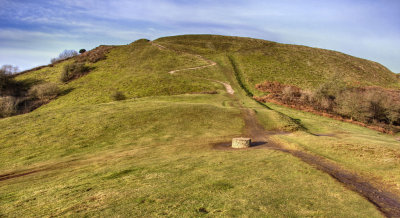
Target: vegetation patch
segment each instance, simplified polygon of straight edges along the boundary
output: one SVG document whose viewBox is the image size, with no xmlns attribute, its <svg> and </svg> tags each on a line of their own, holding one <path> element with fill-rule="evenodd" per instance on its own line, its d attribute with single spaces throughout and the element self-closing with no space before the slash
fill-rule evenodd
<svg viewBox="0 0 400 218">
<path fill-rule="evenodd" d="M 48 101 L 55 98 L 56 97 L 60 94 L 60 88 L 54 83 L 43 83 L 34 86 L 31 88 L 30 89 L 28 94 L 30 97 L 38 99 L 44 101 Z"/>
<path fill-rule="evenodd" d="M 69 81 L 80 77 L 86 74 L 90 71 L 90 68 L 83 63 L 74 62 L 74 63 L 67 64 L 65 65 L 61 75 L 60 80 L 63 82 L 69 82 Z"/>
<path fill-rule="evenodd" d="M 125 94 L 121 91 L 114 91 L 111 96 L 112 99 L 116 101 L 125 100 L 126 98 Z"/>
<path fill-rule="evenodd" d="M 226 181 L 220 180 L 222 181 L 218 181 L 212 184 L 212 188 L 215 190 L 225 191 L 230 189 L 234 188 L 234 186 L 228 182 Z"/>
<path fill-rule="evenodd" d="M 377 130 L 398 132 L 400 129 L 400 90 L 386 89 L 378 87 L 350 87 L 343 85 L 336 81 L 323 84 L 317 89 L 313 91 L 307 90 L 303 90 L 298 87 L 291 85 L 285 85 L 275 81 L 273 82 L 267 81 L 255 86 L 259 90 L 270 94 L 260 97 L 254 97 L 257 101 L 266 102 L 271 101 L 290 106 L 294 108 L 310 111 L 315 111 L 321 114 L 325 113 L 335 116 L 339 116 L 343 120 L 347 119 L 360 122 L 366 125 L 375 125 Z"/>
<path fill-rule="evenodd" d="M 98 47 L 89 51 L 83 50 L 81 48 L 80 52 L 81 54 L 76 58 L 77 62 L 84 62 L 95 63 L 102 60 L 106 59 L 106 55 L 108 54 L 110 50 L 114 48 L 116 46 L 110 46 L 102 45 Z"/>
<path fill-rule="evenodd" d="M 122 177 L 127 175 L 135 171 L 135 169 L 125 169 L 127 170 L 123 170 L 118 172 L 113 173 L 110 175 L 105 177 L 105 179 L 114 179 Z"/>
<path fill-rule="evenodd" d="M 55 98 L 60 94 L 60 88 L 55 84 L 32 80 L 16 80 L 14 75 L 8 74 L 0 70 L 0 118 L 26 113 L 32 111 L 37 108 Z"/>
</svg>

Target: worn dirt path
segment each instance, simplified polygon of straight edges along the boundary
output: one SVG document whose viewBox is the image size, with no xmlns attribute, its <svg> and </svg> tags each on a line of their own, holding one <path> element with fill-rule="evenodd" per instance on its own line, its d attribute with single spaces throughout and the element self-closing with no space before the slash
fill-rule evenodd
<svg viewBox="0 0 400 218">
<path fill-rule="evenodd" d="M 194 56 L 202 60 L 207 62 L 209 64 L 205 65 L 196 67 L 192 67 L 183 69 L 174 70 L 167 72 L 170 74 L 174 74 L 181 71 L 195 70 L 200 69 L 211 67 L 216 65 L 217 63 L 211 60 L 207 59 L 200 55 L 191 54 L 186 52 L 181 52 L 181 53 L 189 55 Z M 198 78 L 204 79 L 222 84 L 225 88 L 227 92 L 228 93 L 232 95 L 234 94 L 234 90 L 230 84 L 228 83 L 217 80 L 209 79 L 201 77 L 199 77 L 195 76 Z M 151 44 L 157 47 L 161 50 L 172 50 L 167 48 L 166 47 L 156 43 L 153 41 L 151 41 Z"/>
<path fill-rule="evenodd" d="M 246 137 L 250 137 L 254 141 L 253 145 L 255 146 L 249 149 L 265 148 L 272 149 L 291 154 L 306 163 L 328 174 L 343 184 L 348 188 L 356 192 L 371 202 L 387 217 L 400 217 L 400 198 L 383 187 L 376 187 L 366 179 L 356 174 L 344 169 L 336 164 L 324 158 L 304 151 L 289 149 L 277 143 L 272 142 L 269 138 L 269 135 L 276 134 L 268 132 L 259 124 L 254 111 L 250 109 L 242 108 L 242 111 L 245 121 L 246 132 L 245 130 Z M 199 55 L 194 55 L 208 62 L 210 64 L 204 66 L 188 68 L 180 70 L 175 70 L 168 72 L 171 74 L 181 71 L 199 69 L 214 66 L 216 63 Z M 216 144 L 213 148 L 220 149 L 231 149 L 229 141 L 228 143 Z M 228 84 L 220 81 L 212 80 L 213 81 L 218 82 L 224 85 L 228 93 L 233 94 L 234 93 L 232 87 Z M 151 43 L 161 49 L 169 49 L 165 47 L 153 42 Z"/>
<path fill-rule="evenodd" d="M 400 201 L 399 197 L 392 193 L 383 186 L 377 187 L 370 182 L 365 178 L 342 168 L 336 164 L 322 157 L 303 151 L 295 150 L 286 148 L 278 143 L 275 143 L 268 137 L 276 133 L 267 132 L 258 121 L 253 110 L 244 108 L 241 109 L 244 117 L 246 130 L 245 133 L 246 136 L 252 138 L 254 147 L 248 148 L 251 149 L 263 148 L 276 150 L 290 154 L 298 158 L 304 162 L 328 174 L 343 184 L 348 188 L 358 193 L 372 203 L 387 217 L 400 217 Z M 71 161 L 62 162 L 57 164 L 44 166 L 0 175 L 0 182 L 7 180 L 25 176 L 45 171 L 50 171 L 61 168 L 70 168 L 77 164 L 84 164 L 87 160 L 83 161 L 69 160 Z M 232 95 L 234 92 L 231 86 L 227 83 L 215 80 L 207 79 L 208 80 L 220 83 L 224 85 L 228 93 Z M 190 68 L 180 70 L 170 71 L 171 74 L 180 71 L 198 69 L 213 66 L 217 63 L 213 62 L 214 63 L 200 67 Z M 230 143 L 223 143 L 214 147 L 219 149 L 234 150 L 230 147 Z M 151 43 L 161 49 L 168 49 L 163 46 L 153 43 Z M 200 56 L 199 57 L 211 63 L 212 62 Z"/>
<path fill-rule="evenodd" d="M 364 197 L 372 203 L 387 217 L 400 217 L 400 201 L 399 197 L 387 190 L 383 186 L 377 187 L 375 186 L 365 178 L 342 168 L 341 167 L 322 157 L 303 151 L 288 149 L 277 143 L 272 142 L 268 136 L 272 134 L 267 132 L 259 123 L 253 111 L 249 109 L 243 109 L 243 113 L 245 118 L 246 136 L 251 138 L 257 142 L 257 146 L 253 148 L 257 148 L 258 144 L 265 148 L 277 150 L 290 154 L 298 158 L 304 162 L 328 174 L 343 184 L 348 188 L 356 192 Z"/>
</svg>

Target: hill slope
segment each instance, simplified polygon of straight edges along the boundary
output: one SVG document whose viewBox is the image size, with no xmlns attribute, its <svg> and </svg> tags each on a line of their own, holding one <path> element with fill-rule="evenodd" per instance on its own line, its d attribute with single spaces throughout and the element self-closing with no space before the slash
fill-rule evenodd
<svg viewBox="0 0 400 218">
<path fill-rule="evenodd" d="M 378 86 L 388 88 L 400 88 L 400 81 L 394 73 L 378 63 L 371 61 L 354 57 L 338 52 L 322 49 L 312 48 L 304 46 L 283 44 L 262 40 L 248 38 L 219 36 L 211 35 L 186 35 L 161 38 L 156 41 L 174 48 L 194 52 L 211 57 L 214 55 L 225 53 L 230 55 L 235 62 L 242 73 L 246 82 L 251 90 L 255 91 L 255 85 L 268 80 L 294 85 L 304 88 L 313 89 L 324 83 L 333 79 L 344 82 L 348 84 L 362 86 Z"/>
<path fill-rule="evenodd" d="M 114 47 L 103 61 L 88 65 L 93 68 L 91 72 L 68 83 L 58 81 L 63 67 L 74 59 L 17 76 L 17 81 L 31 80 L 57 83 L 64 91 L 63 95 L 33 112 L 0 120 L 0 216 L 79 216 L 83 215 L 160 216 L 239 216 L 245 214 L 250 216 L 324 216 L 381 217 L 382 213 L 366 199 L 344 186 L 327 174 L 291 155 L 276 149 L 269 149 L 268 144 L 281 143 L 287 149 L 316 155 L 368 179 L 372 184 L 400 194 L 399 144 L 394 137 L 356 126 L 269 104 L 262 105 L 247 97 L 235 73 L 235 67 L 240 68 L 244 81 L 243 85 L 252 91 L 255 84 L 270 77 L 265 69 L 277 69 L 271 77 L 311 88 L 330 77 L 325 77 L 315 83 L 302 76 L 313 77 L 320 68 L 333 75 L 334 59 L 351 60 L 342 64 L 359 64 L 366 70 L 362 74 L 357 70 L 349 70 L 349 74 L 359 75 L 375 73 L 385 77 L 370 81 L 365 78 L 361 82 L 386 87 L 397 87 L 397 77 L 376 63 L 322 50 L 315 50 L 318 61 L 324 61 L 319 52 L 327 52 L 332 66 L 319 64 L 311 71 L 301 67 L 309 48 L 285 45 L 254 39 L 217 36 L 179 36 L 158 39 L 154 42 L 139 40 L 129 45 Z M 232 137 L 249 136 L 249 115 L 254 123 L 263 125 L 269 136 L 267 145 L 242 150 L 218 149 L 217 145 L 226 144 Z M 279 74 L 295 68 L 289 62 L 298 59 L 299 77 L 292 80 Z M 110 96 L 115 89 L 123 92 L 128 99 L 115 102 Z M 279 55 L 267 57 L 277 61 L 272 65 L 265 61 L 265 52 Z M 228 93 L 221 82 L 231 85 L 235 91 L 234 95 Z M 302 50 L 293 58 L 287 51 Z M 211 66 L 191 70 L 187 69 L 206 65 Z M 277 67 L 286 62 L 286 68 Z M 345 81 L 353 81 L 350 75 Z M 172 74 L 167 72 L 182 70 Z"/>
</svg>

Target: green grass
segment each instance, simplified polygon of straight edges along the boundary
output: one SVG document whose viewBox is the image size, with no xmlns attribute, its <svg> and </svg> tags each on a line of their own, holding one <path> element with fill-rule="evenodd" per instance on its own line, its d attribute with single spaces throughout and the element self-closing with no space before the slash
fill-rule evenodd
<svg viewBox="0 0 400 218">
<path fill-rule="evenodd" d="M 151 96 L 164 96 L 188 93 L 193 92 L 212 91 L 224 88 L 219 85 L 202 80 L 195 80 L 189 76 L 177 76 L 166 73 L 172 70 L 195 66 L 201 66 L 207 64 L 206 62 L 193 56 L 182 54 L 166 50 L 161 50 L 145 41 L 138 41 L 129 45 L 116 47 L 109 53 L 106 60 L 88 66 L 95 68 L 89 74 L 82 77 L 67 84 L 62 84 L 59 80 L 63 66 L 71 62 L 72 60 L 67 61 L 52 67 L 47 67 L 40 70 L 19 76 L 17 80 L 27 80 L 32 79 L 58 83 L 63 89 L 68 91 L 68 94 L 60 97 L 42 108 L 62 108 L 74 105 L 87 105 L 110 102 L 112 93 L 117 90 L 121 91 L 129 98 L 137 98 Z"/>
<path fill-rule="evenodd" d="M 385 67 L 375 62 L 350 56 L 339 52 L 296 45 L 288 45 L 267 41 L 247 38 L 206 35 L 186 35 L 161 38 L 156 41 L 178 49 L 199 53 L 211 57 L 220 54 L 230 54 L 236 63 L 238 68 L 242 71 L 244 80 L 251 92 L 255 93 L 254 86 L 267 80 L 272 81 L 277 81 L 286 84 L 295 85 L 305 89 L 313 89 L 324 83 L 333 79 L 352 85 L 359 86 L 379 86 L 387 88 L 400 88 L 399 80 L 396 75 Z"/>
<path fill-rule="evenodd" d="M 245 133 L 242 109 L 252 109 L 262 125 L 268 130 L 302 130 L 301 125 L 308 129 L 287 135 L 274 136 L 274 140 L 279 140 L 293 148 L 304 150 L 326 157 L 350 170 L 366 175 L 376 181 L 380 179 L 395 186 L 400 184 L 397 153 L 399 149 L 398 143 L 392 136 L 382 135 L 364 128 L 273 105 L 264 106 L 247 97 L 242 85 L 254 93 L 254 83 L 267 77 L 263 72 L 265 60 L 258 56 L 270 48 L 275 49 L 284 57 L 289 46 L 255 39 L 215 36 L 181 36 L 163 38 L 156 41 L 160 44 L 183 51 L 200 54 L 217 62 L 218 66 L 190 71 L 180 71 L 173 75 L 167 73 L 172 70 L 204 65 L 208 63 L 193 55 L 160 49 L 143 40 L 124 46 L 117 46 L 107 55 L 107 59 L 90 65 L 93 69 L 89 74 L 65 84 L 59 81 L 63 66 L 72 60 L 18 76 L 17 80 L 56 82 L 64 90 L 64 94 L 48 104 L 30 113 L 0 120 L 0 174 L 16 171 L 25 172 L 36 168 L 38 172 L 0 182 L 0 216 L 20 217 L 47 216 L 139 216 L 143 217 L 164 216 L 203 216 L 296 217 L 300 216 L 341 217 L 378 217 L 382 216 L 371 203 L 348 189 L 326 174 L 285 153 L 264 149 L 236 150 L 214 150 L 213 143 L 226 142 Z M 235 90 L 235 96 L 229 96 L 222 85 L 211 80 L 229 82 Z M 127 100 L 113 101 L 110 94 L 118 90 L 127 95 Z M 336 133 L 338 138 L 312 136 L 308 133 Z M 190 93 L 217 90 L 218 94 L 213 95 L 191 94 Z M 238 80 L 232 60 L 241 76 L 242 86 Z M 301 53 L 306 48 L 294 46 Z M 304 80 L 298 84 L 307 85 Z"/>
<path fill-rule="evenodd" d="M 220 135 L 239 134 L 243 126 L 238 109 L 226 107 L 211 102 L 222 98 L 209 98 L 205 100 L 203 96 L 194 96 L 178 97 L 179 102 L 172 97 L 158 98 L 154 97 L 136 100 L 121 101 L 87 106 L 69 107 L 61 109 L 44 111 L 40 110 L 27 114 L 0 120 L 1 136 L 0 142 L 2 151 L 0 155 L 2 169 L 23 165 L 29 165 L 42 161 L 61 158 L 66 156 L 83 154 L 109 149 L 133 146 L 143 143 L 163 143 L 178 137 L 182 139 L 191 138 L 195 139 L 200 137 L 216 137 Z M 208 116 L 218 117 L 220 120 L 207 119 Z M 205 103 L 195 102 L 198 98 L 202 99 Z M 233 126 L 229 131 L 223 125 Z"/>
<path fill-rule="evenodd" d="M 56 215 L 91 216 L 95 215 L 108 216 L 118 215 L 123 216 L 196 216 L 207 215 L 198 210 L 204 207 L 210 216 L 237 216 L 245 214 L 249 216 L 298 216 L 381 217 L 373 206 L 356 194 L 347 190 L 328 176 L 286 154 L 275 151 L 265 150 L 233 151 L 214 151 L 206 140 L 186 140 L 177 140 L 157 145 L 150 143 L 140 146 L 133 146 L 123 149 L 116 149 L 76 158 L 72 161 L 53 170 L 46 171 L 30 176 L 31 179 L 20 178 L 7 182 L 3 182 L 0 191 L 2 195 L 0 207 L 2 215 L 25 216 L 43 216 Z"/>
<path fill-rule="evenodd" d="M 290 144 L 327 158 L 359 174 L 364 175 L 379 184 L 384 183 L 393 190 L 400 194 L 400 143 L 395 136 L 385 134 L 349 123 L 340 122 L 332 119 L 271 104 L 267 104 L 272 108 L 280 111 L 287 115 L 301 120 L 301 122 L 309 131 L 311 133 L 300 132 L 278 136 L 275 137 L 286 144 Z M 316 136 L 311 134 L 312 133 L 327 136 Z"/>
</svg>

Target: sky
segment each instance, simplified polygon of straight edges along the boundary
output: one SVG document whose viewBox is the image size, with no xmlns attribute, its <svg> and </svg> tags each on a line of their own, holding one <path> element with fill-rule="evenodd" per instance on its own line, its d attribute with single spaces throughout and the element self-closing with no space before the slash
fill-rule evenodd
<svg viewBox="0 0 400 218">
<path fill-rule="evenodd" d="M 128 44 L 140 38 L 155 39 L 165 36 L 188 34 L 213 34 L 250 37 L 291 44 L 296 44 L 328 49 L 379 62 L 396 73 L 400 73 L 400 0 L 240 0 L 125 0 L 0 0 L 0 65 L 7 64 L 17 65 L 22 70 L 49 63 L 51 59 L 66 49 L 78 50 L 82 48 L 88 50 L 102 44 L 115 45 Z"/>
</svg>

